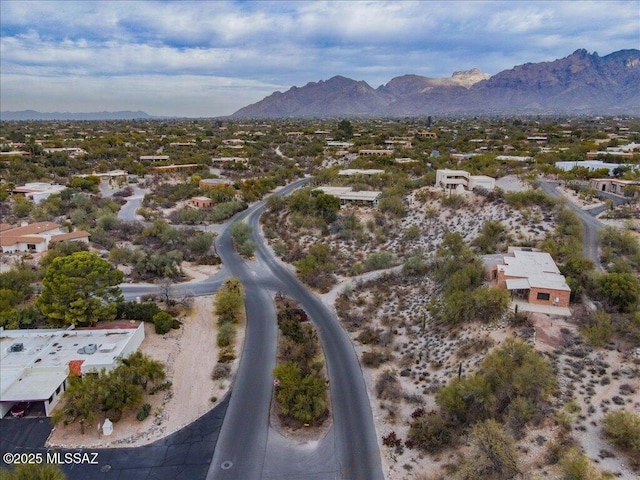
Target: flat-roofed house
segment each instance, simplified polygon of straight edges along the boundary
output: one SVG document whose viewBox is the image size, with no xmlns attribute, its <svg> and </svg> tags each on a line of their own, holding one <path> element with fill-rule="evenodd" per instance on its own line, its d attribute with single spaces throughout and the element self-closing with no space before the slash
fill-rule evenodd
<svg viewBox="0 0 640 480">
<path fill-rule="evenodd" d="M 203 196 L 195 196 L 190 199 L 189 204 L 191 206 L 195 208 L 209 208 L 212 206 L 212 202 L 211 198 Z"/>
<path fill-rule="evenodd" d="M 503 257 L 503 263 L 495 265 L 491 270 L 490 279 L 496 282 L 497 286 L 509 290 L 513 297 L 526 300 L 529 304 L 545 305 L 559 307 L 568 307 L 570 299 L 571 290 L 550 254 L 529 248 L 510 247 L 507 255 Z"/>
<path fill-rule="evenodd" d="M 0 418 L 5 416 L 17 402 L 31 402 L 31 411 L 41 415 L 49 416 L 66 389 L 68 374 L 83 374 L 100 371 L 103 367 L 107 371 L 115 367 L 119 358 L 125 358 L 138 349 L 144 339 L 144 324 L 105 328 L 90 328 L 6 330 L 0 327 Z"/>
<path fill-rule="evenodd" d="M 436 170 L 436 186 L 442 187 L 445 191 L 458 190 L 456 191 L 473 190 L 476 188 L 482 188 L 490 190 L 495 188 L 495 180 L 494 178 L 482 175 L 472 175 L 468 172 L 463 170 L 441 169 Z"/>
<path fill-rule="evenodd" d="M 13 193 L 23 194 L 27 198 L 31 199 L 34 203 L 38 204 L 40 203 L 51 195 L 60 193 L 68 187 L 60 185 L 43 182 L 31 182 L 24 185 L 13 188 Z"/>
<path fill-rule="evenodd" d="M 636 187 L 632 194 L 633 198 L 638 198 L 640 195 L 640 181 L 636 181 L 610 178 L 603 178 L 599 179 L 590 179 L 590 187 L 602 192 L 605 192 L 621 196 L 625 196 L 625 191 L 631 190 L 630 187 Z"/>
<path fill-rule="evenodd" d="M 380 197 L 382 192 L 378 191 L 353 191 L 352 187 L 339 187 L 323 186 L 315 188 L 324 193 L 338 197 L 343 205 L 346 204 L 357 204 L 377 206 Z"/>
</svg>

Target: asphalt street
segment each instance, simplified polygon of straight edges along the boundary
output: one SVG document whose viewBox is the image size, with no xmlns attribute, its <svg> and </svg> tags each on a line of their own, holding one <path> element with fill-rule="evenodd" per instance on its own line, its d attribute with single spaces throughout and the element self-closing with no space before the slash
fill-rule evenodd
<svg viewBox="0 0 640 480">
<path fill-rule="evenodd" d="M 375 427 L 361 368 L 352 344 L 333 313 L 271 254 L 259 232 L 259 219 L 266 202 L 260 202 L 233 219 L 252 224 L 258 249 L 255 262 L 247 263 L 237 255 L 227 229 L 216 239 L 216 247 L 225 267 L 215 276 L 203 281 L 170 286 L 172 296 L 214 294 L 226 278 L 237 277 L 242 280 L 246 295 L 247 326 L 241 362 L 231 391 L 223 403 L 182 430 L 146 447 L 86 450 L 99 453 L 97 465 L 63 465 L 69 480 L 80 479 L 235 479 L 241 480 L 264 479 L 350 479 L 377 480 L 383 478 Z M 278 290 L 298 300 L 318 329 L 327 362 L 332 408 L 332 426 L 324 438 L 312 445 L 298 445 L 283 437 L 268 425 L 273 386 L 272 370 L 275 365 L 277 332 L 276 316 L 272 296 Z M 0 420 L 1 452 L 48 452 L 43 446 L 50 429 L 47 421 L 37 421 L 28 429 L 15 427 L 24 424 L 11 420 Z M 150 284 L 122 284 L 123 293 L 126 299 L 161 291 L 161 286 Z M 302 178 L 277 193 L 284 196 L 308 181 Z M 84 450 L 58 450 L 63 453 Z M 30 418 L 19 422 L 33 422 Z"/>
<path fill-rule="evenodd" d="M 207 479 L 287 478 L 336 479 L 353 479 L 374 480 L 383 478 L 380 458 L 373 418 L 360 365 L 347 333 L 343 330 L 334 314 L 290 272 L 273 257 L 259 232 L 259 218 L 265 204 L 258 204 L 238 219 L 252 225 L 258 249 L 255 264 L 248 265 L 234 252 L 228 232 L 223 233 L 218 239 L 216 247 L 230 275 L 239 277 L 245 286 L 248 322 L 243 356 L 220 437 Z M 277 289 L 298 300 L 318 329 L 326 358 L 329 373 L 333 424 L 327 435 L 313 448 L 294 445 L 269 428 L 269 405 L 273 388 L 271 371 L 275 363 L 275 341 L 277 329 L 271 294 Z M 289 193 L 287 188 L 279 194 Z"/>
<path fill-rule="evenodd" d="M 594 217 L 603 210 L 595 208 L 592 212 L 583 210 L 571 202 L 567 202 L 568 207 L 572 209 L 583 223 L 583 255 L 593 261 L 597 269 L 602 271 L 603 269 L 600 263 L 598 250 L 599 244 L 599 231 L 604 225 Z M 539 179 L 541 189 L 547 194 L 555 198 L 564 198 L 561 193 L 557 190 L 557 183 L 547 181 Z"/>
<path fill-rule="evenodd" d="M 43 446 L 52 428 L 49 418 L 0 419 L 0 453 L 21 453 L 41 454 L 43 459 L 52 454 L 59 453 L 62 460 L 59 465 L 69 480 L 194 480 L 205 478 L 218 438 L 229 400 L 228 396 L 218 406 L 182 429 L 164 438 L 146 446 L 117 448 L 49 449 Z M 65 460 L 66 453 L 77 454 L 90 454 L 80 458 Z M 8 465 L 1 460 L 0 467 L 5 469 Z"/>
</svg>

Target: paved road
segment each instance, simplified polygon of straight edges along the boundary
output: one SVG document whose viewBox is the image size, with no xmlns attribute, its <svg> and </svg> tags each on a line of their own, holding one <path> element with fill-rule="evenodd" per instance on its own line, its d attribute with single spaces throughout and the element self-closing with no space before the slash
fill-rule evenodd
<svg viewBox="0 0 640 480">
<path fill-rule="evenodd" d="M 146 480 L 191 480 L 204 479 L 208 470 L 228 403 L 228 397 L 218 406 L 189 425 L 170 435 L 147 446 L 105 449 L 48 449 L 43 446 L 52 428 L 48 418 L 0 419 L 0 451 L 2 455 L 8 452 L 41 454 L 44 459 L 48 454 L 60 453 L 63 460 L 66 453 L 79 454 L 90 453 L 86 460 L 94 460 L 96 464 L 83 463 L 79 464 L 68 463 L 60 465 L 69 480 L 129 480 L 133 479 Z M 6 464 L 0 460 L 0 468 L 7 468 Z"/>
<path fill-rule="evenodd" d="M 119 211 L 117 216 L 119 220 L 124 221 L 133 222 L 138 220 L 139 218 L 136 212 L 141 205 L 145 195 L 149 191 L 141 188 L 135 184 L 133 186 L 133 195 L 125 198 L 127 202 L 122 207 Z"/>
<path fill-rule="evenodd" d="M 264 244 L 264 240 L 259 234 L 259 218 L 265 204 L 258 204 L 240 218 L 254 227 L 254 239 L 258 244 L 257 263 L 245 264 L 232 249 L 231 240 L 226 232 L 219 237 L 216 245 L 219 253 L 231 275 L 239 277 L 246 287 L 248 323 L 243 356 L 218 445 L 207 479 L 288 478 L 338 479 L 383 479 L 382 469 L 373 418 L 360 366 L 352 344 L 333 313 L 274 258 Z M 271 373 L 275 360 L 276 319 L 271 296 L 266 290 L 279 290 L 298 300 L 317 326 L 326 356 L 329 375 L 333 418 L 333 426 L 327 435 L 315 446 L 297 447 L 269 428 L 269 406 L 273 387 Z"/>
<path fill-rule="evenodd" d="M 583 224 L 583 255 L 593 261 L 597 269 L 602 271 L 603 269 L 600 263 L 598 250 L 599 244 L 599 231 L 604 225 L 594 217 L 602 211 L 602 207 L 589 211 L 583 210 L 571 202 L 566 203 L 577 215 Z M 561 193 L 557 191 L 557 183 L 539 179 L 541 189 L 547 194 L 556 198 L 564 198 Z"/>
</svg>

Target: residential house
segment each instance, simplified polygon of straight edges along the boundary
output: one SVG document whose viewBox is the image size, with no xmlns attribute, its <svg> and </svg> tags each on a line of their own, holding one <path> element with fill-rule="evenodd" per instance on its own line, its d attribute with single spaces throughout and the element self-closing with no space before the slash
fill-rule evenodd
<svg viewBox="0 0 640 480">
<path fill-rule="evenodd" d="M 130 325 L 102 329 L 92 328 L 5 330 L 0 327 L 0 418 L 5 416 L 17 402 L 31 402 L 31 413 L 49 416 L 66 389 L 68 376 L 72 374 L 80 375 L 104 369 L 108 371 L 116 366 L 119 358 L 125 358 L 138 349 L 144 339 L 144 324 Z"/>
<path fill-rule="evenodd" d="M 382 192 L 378 191 L 353 191 L 352 187 L 338 187 L 322 186 L 315 188 L 327 194 L 335 196 L 339 198 L 342 204 L 357 204 L 377 206 L 380 197 Z"/>
<path fill-rule="evenodd" d="M 590 179 L 590 187 L 600 191 L 622 196 L 626 196 L 624 191 L 634 190 L 630 187 L 636 187 L 633 193 L 633 198 L 637 198 L 640 197 L 640 181 L 625 180 L 612 178 Z"/>
<path fill-rule="evenodd" d="M 495 188 L 495 180 L 494 178 L 482 175 L 472 175 L 468 172 L 463 170 L 441 169 L 436 170 L 436 186 L 442 187 L 446 191 L 455 190 L 461 192 L 467 190 L 471 191 L 477 188 L 482 188 L 490 190 Z"/>
<path fill-rule="evenodd" d="M 33 182 L 31 183 L 27 183 L 22 186 L 15 187 L 12 192 L 15 193 L 21 194 L 38 204 L 53 194 L 58 194 L 66 189 L 66 186 L 42 182 Z"/>
<path fill-rule="evenodd" d="M 5 224 L 2 225 L 0 243 L 2 249 L 2 253 L 10 253 L 25 252 L 40 253 L 48 251 L 49 246 L 51 242 L 68 241 L 79 241 L 85 243 L 89 243 L 89 233 L 85 231 L 68 232 L 66 228 L 59 224 L 54 222 L 39 222 L 33 224 L 16 227 Z"/>
<path fill-rule="evenodd" d="M 508 253 L 503 259 L 503 263 L 493 266 L 490 272 L 490 280 L 496 283 L 498 287 L 508 289 L 514 299 L 522 299 L 531 304 L 544 305 L 558 307 L 568 307 L 570 299 L 571 290 L 550 254 L 535 249 L 522 247 L 509 247 Z"/>
<path fill-rule="evenodd" d="M 212 201 L 209 197 L 201 196 L 195 196 L 197 197 L 192 197 L 189 202 L 189 205 L 195 208 L 201 209 L 202 208 L 210 208 L 212 205 Z"/>
</svg>

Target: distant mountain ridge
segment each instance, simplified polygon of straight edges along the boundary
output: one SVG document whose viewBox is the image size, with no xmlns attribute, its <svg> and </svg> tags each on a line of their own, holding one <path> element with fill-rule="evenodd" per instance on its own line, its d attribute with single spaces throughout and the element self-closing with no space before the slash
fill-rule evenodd
<svg viewBox="0 0 640 480">
<path fill-rule="evenodd" d="M 6 111 L 0 112 L 0 121 L 49 120 L 123 120 L 144 119 L 161 118 L 152 116 L 143 111 L 91 112 L 86 113 L 62 112 L 40 112 L 32 110 L 26 110 L 22 111 Z"/>
<path fill-rule="evenodd" d="M 602 57 L 581 48 L 567 57 L 553 61 L 520 65 L 492 76 L 475 69 L 455 73 L 449 78 L 432 78 L 416 75 L 402 75 L 375 89 L 363 81 L 357 81 L 338 75 L 325 81 L 311 82 L 303 87 L 293 87 L 285 92 L 275 92 L 257 103 L 244 107 L 233 114 L 230 118 L 264 118 L 394 116 L 492 114 L 619 114 L 640 115 L 640 49 L 621 50 Z"/>
</svg>

